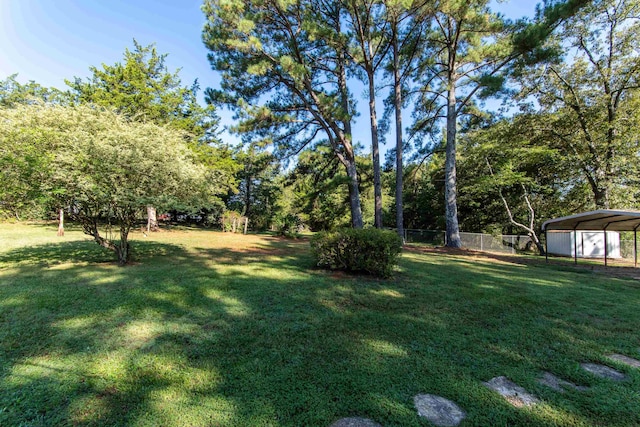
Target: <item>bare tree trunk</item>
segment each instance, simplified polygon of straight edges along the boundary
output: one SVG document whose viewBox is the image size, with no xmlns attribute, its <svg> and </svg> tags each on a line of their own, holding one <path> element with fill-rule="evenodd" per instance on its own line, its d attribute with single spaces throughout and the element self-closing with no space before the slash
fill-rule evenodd
<svg viewBox="0 0 640 427">
<path fill-rule="evenodd" d="M 157 215 L 155 207 L 151 206 L 147 206 L 148 223 L 147 224 L 147 232 L 151 232 L 151 231 L 155 232 L 159 230 L 158 222 L 157 219 Z"/>
<path fill-rule="evenodd" d="M 129 262 L 130 258 L 130 245 L 128 242 L 128 236 L 132 223 L 131 221 L 120 225 L 120 240 L 117 245 L 112 240 L 102 237 L 99 232 L 97 222 L 93 219 L 82 217 L 77 218 L 82 224 L 84 233 L 93 237 L 95 242 L 100 246 L 109 250 L 115 253 L 117 257 L 119 266 L 123 266 Z"/>
<path fill-rule="evenodd" d="M 446 134 L 445 186 L 445 209 L 446 231 L 446 246 L 458 248 L 462 246 L 460 238 L 457 208 L 457 182 L 456 159 L 456 130 L 457 120 L 456 103 L 457 101 L 455 91 L 456 91 L 455 78 L 451 77 L 449 81 Z"/>
<path fill-rule="evenodd" d="M 595 204 L 597 209 L 610 209 L 609 198 L 609 189 L 607 186 L 603 186 L 599 188 L 594 188 L 594 198 Z"/>
<path fill-rule="evenodd" d="M 61 208 L 59 210 L 59 222 L 58 227 L 57 236 L 64 236 L 64 210 L 65 209 Z"/>
<path fill-rule="evenodd" d="M 358 184 L 358 179 L 355 161 L 350 159 L 349 163 L 346 167 L 349 180 L 349 194 L 352 222 L 352 228 L 363 228 L 363 222 Z"/>
<path fill-rule="evenodd" d="M 252 194 L 251 194 L 253 190 L 252 187 L 252 177 L 249 173 L 246 178 L 245 187 L 246 192 L 245 193 L 245 201 L 242 214 L 245 216 L 249 216 L 250 214 Z"/>
<path fill-rule="evenodd" d="M 116 245 L 116 251 L 118 258 L 118 265 L 123 266 L 130 261 L 130 245 L 128 242 L 129 227 L 125 225 L 121 225 L 120 230 L 120 241 L 118 245 Z"/>
<path fill-rule="evenodd" d="M 94 240 L 98 245 L 114 252 L 117 252 L 117 248 L 115 244 L 110 240 L 100 236 L 97 224 L 95 221 L 84 218 L 79 218 L 82 223 L 84 233 L 94 238 Z"/>
<path fill-rule="evenodd" d="M 349 180 L 348 186 L 352 226 L 354 228 L 363 228 L 363 222 L 359 191 L 357 170 L 356 168 L 355 157 L 351 143 L 352 134 L 351 121 L 349 113 L 349 102 L 347 82 L 345 66 L 346 60 L 346 54 L 340 50 L 338 65 L 338 86 L 340 91 L 341 101 L 341 105 L 347 118 L 343 122 L 344 132 L 342 144 L 345 148 L 345 154 L 338 156 L 345 167 Z M 338 24 L 337 30 L 340 32 L 340 28 Z"/>
<path fill-rule="evenodd" d="M 382 228 L 382 202 L 381 179 L 379 144 L 379 140 L 376 108 L 375 101 L 375 89 L 374 74 L 372 70 L 368 70 L 369 101 L 370 119 L 372 146 L 373 175 L 374 191 L 374 226 L 377 228 Z"/>
<path fill-rule="evenodd" d="M 402 122 L 402 96 L 400 70 L 400 55 L 398 42 L 397 25 L 397 21 L 392 22 L 392 37 L 394 69 L 394 98 L 395 116 L 396 138 L 396 187 L 395 191 L 396 213 L 396 226 L 398 235 L 404 240 L 403 207 L 403 145 Z"/>
<path fill-rule="evenodd" d="M 505 207 L 509 220 L 512 224 L 525 230 L 536 246 L 540 255 L 545 255 L 545 250 L 537 235 L 534 228 L 535 224 L 535 212 L 528 196 L 528 193 L 525 186 L 521 183 L 521 187 L 523 191 L 523 196 L 529 211 L 529 227 L 515 220 L 507 201 L 502 192 L 501 188 L 498 188 L 499 195 Z M 488 158 L 486 160 L 490 173 L 494 177 L 495 175 Z"/>
</svg>

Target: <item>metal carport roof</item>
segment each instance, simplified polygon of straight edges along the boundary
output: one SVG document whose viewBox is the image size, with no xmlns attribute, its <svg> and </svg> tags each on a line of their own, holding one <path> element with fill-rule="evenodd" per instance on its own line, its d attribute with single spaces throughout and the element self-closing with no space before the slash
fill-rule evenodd
<svg viewBox="0 0 640 427">
<path fill-rule="evenodd" d="M 632 231 L 637 230 L 640 226 L 640 211 L 626 210 L 597 210 L 569 216 L 552 219 L 543 223 L 542 228 L 543 231 L 554 230 L 595 230 L 620 231 Z"/>
<path fill-rule="evenodd" d="M 637 267 L 638 260 L 637 251 L 637 232 L 640 227 L 640 211 L 630 210 L 603 210 L 591 211 L 569 216 L 562 217 L 549 220 L 543 223 L 542 229 L 545 233 L 545 238 L 548 231 L 574 231 L 574 254 L 576 264 L 577 262 L 577 245 L 575 235 L 576 230 L 600 230 L 604 231 L 605 243 L 605 265 L 607 265 L 607 235 L 606 231 L 634 231 L 634 250 L 635 266 Z"/>
</svg>

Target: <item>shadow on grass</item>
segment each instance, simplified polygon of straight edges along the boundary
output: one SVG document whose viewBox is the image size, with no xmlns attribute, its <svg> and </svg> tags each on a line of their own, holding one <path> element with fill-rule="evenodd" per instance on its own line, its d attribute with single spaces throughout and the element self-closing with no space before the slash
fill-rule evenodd
<svg viewBox="0 0 640 427">
<path fill-rule="evenodd" d="M 503 253 L 478 251 L 466 249 L 458 249 L 441 247 L 437 248 L 426 246 L 413 244 L 406 247 L 407 251 L 411 253 L 435 254 L 459 256 L 473 260 L 487 260 L 500 263 L 528 266 L 532 265 L 545 266 L 552 266 L 556 268 L 560 268 L 580 274 L 598 273 L 612 277 L 640 279 L 640 268 L 634 267 L 633 261 L 626 259 L 609 259 L 609 266 L 605 266 L 603 260 L 591 259 L 580 259 L 577 265 L 572 257 L 551 256 L 547 259 L 546 257 L 542 256 L 527 254 L 507 254 Z"/>
<path fill-rule="evenodd" d="M 0 425 L 123 425 L 326 426 L 342 416 L 367 416 L 387 426 L 423 426 L 411 404 L 413 396 L 420 393 L 440 394 L 459 403 L 469 414 L 468 425 L 580 425 L 640 423 L 637 394 L 640 376 L 632 371 L 629 383 L 613 384 L 595 379 L 577 369 L 578 362 L 603 359 L 605 351 L 631 352 L 637 345 L 637 292 L 597 278 L 581 284 L 581 276 L 559 270 L 543 271 L 535 266 L 509 266 L 411 254 L 401 260 L 402 273 L 390 281 L 310 271 L 311 261 L 303 243 L 264 238 L 254 249 L 193 248 L 168 243 L 134 242 L 139 264 L 123 268 L 104 263 L 103 253 L 91 242 L 25 247 L 2 255 L 0 262 L 17 264 L 3 275 L 0 287 Z M 534 410 L 513 408 L 480 384 L 497 375 L 505 375 L 543 397 L 547 403 Z M 559 395 L 548 391 L 534 381 L 543 369 L 593 388 L 591 393 Z M 63 269 L 49 268 L 72 259 Z"/>
</svg>

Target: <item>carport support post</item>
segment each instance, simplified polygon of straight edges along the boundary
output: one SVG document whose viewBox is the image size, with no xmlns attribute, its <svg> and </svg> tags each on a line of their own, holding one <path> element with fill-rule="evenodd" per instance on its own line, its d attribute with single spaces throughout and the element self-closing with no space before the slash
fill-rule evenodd
<svg viewBox="0 0 640 427">
<path fill-rule="evenodd" d="M 634 267 L 638 268 L 637 267 L 638 263 L 637 246 L 637 230 L 640 225 L 639 225 L 634 228 Z"/>
<path fill-rule="evenodd" d="M 609 225 L 608 223 L 604 228 L 604 242 L 605 246 L 604 251 L 604 260 L 605 268 L 608 264 L 607 263 L 608 247 L 608 243 L 607 228 Z"/>
<path fill-rule="evenodd" d="M 575 226 L 573 232 L 574 230 L 574 262 L 576 266 L 577 264 L 577 260 L 578 256 L 577 251 L 577 230 L 576 232 L 577 227 L 578 226 Z"/>
</svg>

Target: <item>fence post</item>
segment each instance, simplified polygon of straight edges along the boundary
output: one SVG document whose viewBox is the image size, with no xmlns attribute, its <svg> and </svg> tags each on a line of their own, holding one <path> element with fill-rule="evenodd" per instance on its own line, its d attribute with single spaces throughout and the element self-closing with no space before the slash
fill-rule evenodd
<svg viewBox="0 0 640 427">
<path fill-rule="evenodd" d="M 514 237 L 512 236 L 510 237 L 511 241 L 511 253 L 514 254 L 515 254 L 515 249 L 514 245 L 515 245 Z"/>
<path fill-rule="evenodd" d="M 480 251 L 483 251 L 484 250 L 483 245 L 483 235 L 485 234 L 480 234 Z"/>
</svg>

